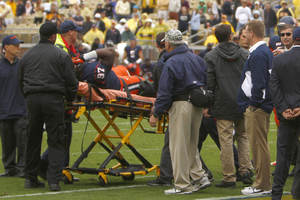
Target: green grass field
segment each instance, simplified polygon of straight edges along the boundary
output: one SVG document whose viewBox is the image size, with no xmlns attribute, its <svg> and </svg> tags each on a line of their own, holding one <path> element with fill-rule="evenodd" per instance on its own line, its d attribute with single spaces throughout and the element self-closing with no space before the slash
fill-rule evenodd
<svg viewBox="0 0 300 200">
<path fill-rule="evenodd" d="M 146 181 L 156 178 L 156 172 L 152 172 L 144 176 L 139 175 L 132 181 L 125 181 L 120 177 L 108 176 L 108 184 L 105 188 L 99 186 L 97 175 L 73 173 L 74 177 L 80 178 L 80 182 L 75 182 L 71 185 L 65 185 L 62 181 L 60 185 L 63 191 L 56 193 L 49 192 L 47 183 L 45 188 L 39 189 L 24 189 L 24 179 L 18 178 L 0 178 L 0 198 L 13 199 L 101 199 L 109 200 L 112 199 L 204 199 L 208 198 L 219 199 L 240 199 L 243 197 L 239 191 L 245 187 L 242 183 L 238 181 L 236 189 L 220 189 L 213 186 L 222 180 L 222 175 L 221 165 L 219 155 L 219 150 L 211 139 L 208 137 L 202 149 L 201 154 L 206 163 L 214 175 L 215 180 L 210 188 L 188 195 L 172 195 L 168 196 L 163 193 L 165 189 L 168 189 L 172 187 L 152 187 L 146 185 Z M 154 165 L 159 165 L 160 159 L 161 149 L 163 145 L 164 135 L 160 134 L 145 134 L 139 126 L 130 139 L 134 147 L 147 159 Z M 71 166 L 81 153 L 81 142 L 86 122 L 86 118 L 82 116 L 79 122 L 73 125 L 73 137 L 71 147 L 71 161 Z M 80 166 L 87 167 L 98 168 L 108 155 L 104 149 L 97 144 L 88 157 Z M 271 151 L 271 160 L 274 161 L 276 157 L 276 127 L 272 114 L 269 136 L 269 143 Z M 125 145 L 120 151 L 127 161 L 132 164 L 140 164 L 140 162 Z M 84 149 L 90 144 L 97 134 L 93 127 L 89 124 L 84 140 Z M 130 124 L 129 119 L 116 119 L 116 124 L 123 133 L 127 133 L 130 128 Z M 103 116 L 97 110 L 90 113 L 101 129 L 106 122 Z M 288 178 L 284 191 L 290 192 L 293 178 Z M 145 129 L 154 130 L 148 123 L 146 119 L 142 123 Z M 46 139 L 48 139 L 44 133 L 42 152 L 47 148 Z M 109 128 L 106 134 L 115 135 L 114 129 Z M 121 139 L 111 139 L 114 145 L 118 144 Z M 113 160 L 109 163 L 108 167 L 114 166 L 117 162 Z M 285 195 L 282 199 L 291 199 L 291 195 Z M 1 162 L 0 167 L 0 173 L 4 172 L 3 166 Z M 271 166 L 271 172 L 275 168 Z M 262 199 L 271 199 L 269 197 Z"/>
</svg>

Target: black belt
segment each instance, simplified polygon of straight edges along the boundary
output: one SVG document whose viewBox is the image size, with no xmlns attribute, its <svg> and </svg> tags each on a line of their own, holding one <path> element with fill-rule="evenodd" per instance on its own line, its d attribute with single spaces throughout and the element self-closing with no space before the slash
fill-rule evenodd
<svg viewBox="0 0 300 200">
<path fill-rule="evenodd" d="M 173 101 L 190 101 L 190 94 L 180 94 L 182 95 L 177 95 L 172 98 Z"/>
</svg>

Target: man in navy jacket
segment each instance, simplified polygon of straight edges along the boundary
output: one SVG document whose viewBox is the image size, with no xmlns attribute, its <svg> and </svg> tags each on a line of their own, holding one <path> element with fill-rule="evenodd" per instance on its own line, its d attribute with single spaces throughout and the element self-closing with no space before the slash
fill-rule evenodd
<svg viewBox="0 0 300 200">
<path fill-rule="evenodd" d="M 238 109 L 240 113 L 244 113 L 245 127 L 250 143 L 256 175 L 256 179 L 252 186 L 253 187 L 247 187 L 242 190 L 242 194 L 269 194 L 271 189 L 270 152 L 267 138 L 269 129 L 270 119 L 270 114 L 273 108 L 269 87 L 270 76 L 272 64 L 273 55 L 272 53 L 263 40 L 264 36 L 265 27 L 262 21 L 258 20 L 251 20 L 246 25 L 246 36 L 248 43 L 252 46 L 249 50 L 250 54 L 244 66 L 240 83 L 237 101 L 238 105 Z"/>
<path fill-rule="evenodd" d="M 26 105 L 25 100 L 18 85 L 17 77 L 20 60 L 18 56 L 20 52 L 20 43 L 24 43 L 15 36 L 13 35 L 8 35 L 2 39 L 2 48 L 6 51 L 0 62 L 0 130 L 2 145 L 2 161 L 4 166 L 5 172 L 4 174 L 0 174 L 0 177 L 8 177 L 15 176 L 24 177 L 25 157 L 25 148 L 27 128 L 27 124 Z M 16 151 L 17 153 L 17 162 L 16 159 Z"/>
<path fill-rule="evenodd" d="M 190 52 L 188 48 L 182 40 L 182 33 L 178 30 L 172 29 L 167 31 L 164 39 L 165 43 L 165 47 L 168 53 L 165 56 L 165 63 L 159 84 L 158 93 L 153 114 L 149 122 L 151 126 L 156 126 L 160 115 L 169 110 L 169 130 L 171 134 L 169 136 L 169 145 L 173 171 L 175 188 L 169 190 L 165 190 L 165 194 L 188 194 L 205 188 L 211 185 L 204 173 L 201 163 L 197 146 L 199 134 L 198 133 L 201 122 L 203 108 L 195 107 L 189 100 L 189 91 L 197 87 L 206 86 L 206 65 L 200 57 Z M 190 185 L 190 177 L 194 180 L 195 186 Z"/>
</svg>

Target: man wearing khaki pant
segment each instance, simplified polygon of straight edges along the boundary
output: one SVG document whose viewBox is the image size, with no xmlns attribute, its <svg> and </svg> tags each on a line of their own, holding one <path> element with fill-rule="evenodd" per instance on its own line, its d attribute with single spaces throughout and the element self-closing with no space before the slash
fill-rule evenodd
<svg viewBox="0 0 300 200">
<path fill-rule="evenodd" d="M 263 22 L 259 20 L 251 20 L 246 25 L 245 29 L 247 41 L 251 46 L 250 50 L 250 54 L 244 66 L 237 100 L 239 112 L 244 114 L 246 131 L 250 142 L 256 175 L 256 179 L 252 186 L 244 188 L 241 192 L 243 194 L 270 194 L 271 186 L 270 159 L 270 153 L 267 136 L 268 135 L 270 120 L 270 114 L 273 109 L 273 103 L 271 98 L 269 85 L 272 66 L 273 55 L 272 53 L 264 41 L 264 32 L 265 28 Z"/>
<path fill-rule="evenodd" d="M 213 107 L 210 114 L 217 119 L 216 122 L 218 131 L 221 150 L 220 155 L 221 162 L 222 164 L 223 178 L 222 182 L 215 185 L 216 187 L 229 188 L 235 188 L 236 184 L 236 178 L 234 162 L 233 147 L 233 138 L 235 138 L 238 146 L 239 166 L 238 172 L 242 177 L 242 182 L 245 184 L 251 184 L 252 180 L 250 175 L 251 165 L 249 153 L 249 144 L 247 135 L 245 129 L 243 115 L 238 113 L 238 107 L 236 102 L 241 75 L 243 67 L 249 53 L 248 51 L 230 41 L 231 39 L 231 29 L 230 25 L 224 24 L 217 27 L 215 31 L 216 38 L 218 39 L 219 45 L 205 56 L 204 59 L 208 67 L 208 89 L 214 92 L 214 100 Z M 210 117 L 208 109 L 204 109 L 204 117 Z"/>
</svg>

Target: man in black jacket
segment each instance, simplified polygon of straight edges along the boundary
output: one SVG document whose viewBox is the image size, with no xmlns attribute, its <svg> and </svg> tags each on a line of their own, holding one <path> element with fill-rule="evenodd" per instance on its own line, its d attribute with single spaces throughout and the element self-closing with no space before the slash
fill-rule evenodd
<svg viewBox="0 0 300 200">
<path fill-rule="evenodd" d="M 277 24 L 277 19 L 275 11 L 271 8 L 271 6 L 269 2 L 266 2 L 265 4 L 265 8 L 264 13 L 265 19 L 264 24 L 265 22 L 265 37 L 270 37 L 274 36 L 274 29 Z"/>
<path fill-rule="evenodd" d="M 231 26 L 224 24 L 217 27 L 215 33 L 217 39 L 220 45 L 205 55 L 204 59 L 208 67 L 208 84 L 207 89 L 214 92 L 214 102 L 213 107 L 211 110 L 211 115 L 217 119 L 216 121 L 221 149 L 220 157 L 222 165 L 223 175 L 223 181 L 220 183 L 215 185 L 216 187 L 231 188 L 235 188 L 236 184 L 236 179 L 234 163 L 233 149 L 233 137 L 235 137 L 238 146 L 239 162 L 240 165 L 239 170 L 240 175 L 242 175 L 242 182 L 245 184 L 251 184 L 252 180 L 250 174 L 251 164 L 249 154 L 249 149 L 248 138 L 245 129 L 243 115 L 238 113 L 237 105 L 236 101 L 239 87 L 239 84 L 243 67 L 249 53 L 238 45 L 232 42 L 228 42 L 231 40 Z M 206 108 L 204 112 L 204 117 L 211 117 Z"/>
<path fill-rule="evenodd" d="M 277 146 L 277 152 L 276 165 L 272 190 L 272 200 L 281 199 L 284 187 L 289 171 L 290 164 L 292 156 L 293 144 L 299 135 L 300 121 L 300 82 L 299 78 L 300 74 L 299 67 L 300 69 L 300 63 L 295 58 L 299 57 L 300 51 L 300 26 L 293 31 L 294 46 L 288 51 L 273 58 L 273 66 L 270 81 L 270 90 L 273 102 L 275 106 L 280 123 L 278 131 Z M 294 176 L 294 181 L 292 191 L 293 199 L 300 199 L 300 162 L 300 157 L 298 153 L 297 165 Z"/>
<path fill-rule="evenodd" d="M 45 187 L 44 183 L 39 181 L 37 178 L 39 171 L 41 144 L 43 133 L 43 124 L 45 123 L 48 136 L 49 160 L 49 165 L 47 173 L 47 177 L 50 191 L 60 191 L 59 182 L 62 174 L 61 165 L 64 158 L 64 150 L 63 146 L 65 129 L 64 118 L 64 98 L 68 103 L 75 99 L 78 87 L 78 82 L 75 77 L 74 65 L 68 54 L 63 50 L 54 46 L 57 30 L 56 26 L 50 22 L 46 22 L 40 28 L 40 35 L 41 39 L 39 43 L 26 52 L 21 59 L 18 77 L 19 85 L 22 92 L 26 99 L 28 118 L 28 139 L 26 147 L 25 182 L 25 188 L 32 188 Z"/>
</svg>

